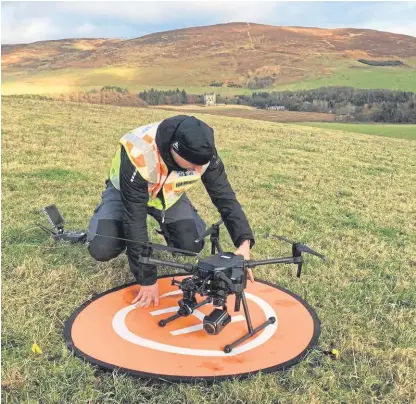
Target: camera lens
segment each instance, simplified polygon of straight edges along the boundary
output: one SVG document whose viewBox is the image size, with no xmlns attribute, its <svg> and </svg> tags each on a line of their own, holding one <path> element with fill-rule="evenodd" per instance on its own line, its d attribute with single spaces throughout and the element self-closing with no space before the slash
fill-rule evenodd
<svg viewBox="0 0 416 404">
<path fill-rule="evenodd" d="M 211 323 L 205 323 L 204 326 L 205 331 L 209 334 L 215 334 L 216 330 L 215 326 Z"/>
</svg>

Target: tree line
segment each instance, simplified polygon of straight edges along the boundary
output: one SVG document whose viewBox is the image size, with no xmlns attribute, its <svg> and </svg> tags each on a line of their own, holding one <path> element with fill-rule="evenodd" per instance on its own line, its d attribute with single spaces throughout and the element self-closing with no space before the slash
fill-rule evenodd
<svg viewBox="0 0 416 404">
<path fill-rule="evenodd" d="M 293 111 L 330 113 L 338 115 L 343 120 L 349 121 L 372 122 L 416 123 L 416 93 L 383 89 L 359 89 L 347 87 L 323 87 L 319 89 L 276 92 L 254 92 L 250 95 L 237 95 L 233 97 L 225 97 L 217 96 L 217 102 L 224 102 L 230 104 L 241 104 L 263 109 L 273 106 L 283 106 L 288 110 Z"/>
<path fill-rule="evenodd" d="M 178 88 L 175 90 L 157 90 L 152 88 L 149 90 L 138 93 L 138 96 L 143 100 L 150 105 L 162 105 L 171 104 L 175 105 L 186 104 L 204 104 L 204 96 L 202 95 L 187 94 L 185 90 L 179 90 Z"/>
<path fill-rule="evenodd" d="M 272 92 L 255 92 L 245 95 L 223 96 L 217 94 L 217 104 L 234 104 L 251 106 L 261 109 L 265 109 L 275 106 L 284 106 L 286 110 L 293 111 L 330 113 L 338 115 L 340 120 L 350 121 L 371 122 L 416 123 L 416 94 L 412 92 L 381 89 L 359 89 L 348 87 L 322 87 L 317 89 L 307 90 Z M 204 95 L 187 94 L 185 90 L 158 90 L 152 89 L 139 93 L 138 96 L 150 105 L 172 104 L 176 105 L 185 104 L 204 104 Z"/>
<path fill-rule="evenodd" d="M 316 89 L 308 90 L 273 92 L 256 92 L 246 95 L 222 96 L 218 93 L 215 98 L 218 104 L 232 104 L 246 105 L 262 109 L 281 106 L 290 111 L 317 112 L 336 114 L 338 120 L 342 121 L 400 123 L 416 123 L 416 94 L 408 91 L 399 91 L 383 89 L 359 89 L 348 87 L 323 87 Z M 78 92 L 56 96 L 29 95 L 13 96 L 19 98 L 30 98 L 50 100 L 57 99 L 72 101 L 108 104 L 139 106 L 170 104 L 176 105 L 187 104 L 204 104 L 204 95 L 198 94 L 189 94 L 184 90 L 160 90 L 152 89 L 138 93 L 130 93 L 127 89 L 116 86 L 105 86 L 99 90 L 95 89 L 84 93 Z"/>
</svg>

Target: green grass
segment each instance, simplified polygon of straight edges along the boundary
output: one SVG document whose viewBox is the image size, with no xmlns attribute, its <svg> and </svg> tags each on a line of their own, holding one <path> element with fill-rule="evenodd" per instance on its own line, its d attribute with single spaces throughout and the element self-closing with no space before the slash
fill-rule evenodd
<svg viewBox="0 0 416 404">
<path fill-rule="evenodd" d="M 355 66 L 353 67 L 345 67 L 335 68 L 330 75 L 314 78 L 307 79 L 289 84 L 278 85 L 272 89 L 277 91 L 292 90 L 304 90 L 330 86 L 342 86 L 366 89 L 377 89 L 381 88 L 386 89 L 408 91 L 416 92 L 416 68 L 390 67 L 377 67 Z"/>
<path fill-rule="evenodd" d="M 197 114 L 215 130 L 217 147 L 224 160 L 228 176 L 256 234 L 252 258 L 257 259 L 289 254 L 290 247 L 262 235 L 266 233 L 282 234 L 305 243 L 329 256 L 328 264 L 323 264 L 316 258 L 308 256 L 303 278 L 297 280 L 293 266 L 266 266 L 255 270 L 256 276 L 288 288 L 307 300 L 317 311 L 323 325 L 318 348 L 327 350 L 333 343 L 341 353 L 341 360 L 335 361 L 315 350 L 304 361 L 287 371 L 267 375 L 261 374 L 244 381 L 229 381 L 212 385 L 182 385 L 148 381 L 101 371 L 73 356 L 66 348 L 62 333 L 64 323 L 74 310 L 93 295 L 133 280 L 125 255 L 107 263 L 94 262 L 83 245 L 54 245 L 32 225 L 42 220 L 38 208 L 55 202 L 73 228 L 85 228 L 103 190 L 107 171 L 118 140 L 129 129 L 176 114 L 168 111 L 23 99 L 8 97 L 2 100 L 2 399 L 8 403 L 287 403 L 411 403 L 416 395 L 416 312 L 415 267 L 416 223 L 413 219 L 416 208 L 416 143 L 407 140 L 356 134 L 326 129 Z M 190 198 L 208 223 L 216 222 L 218 215 L 201 185 L 190 191 Z M 225 230 L 222 237 L 225 249 L 233 249 Z M 37 343 L 44 352 L 40 355 L 31 353 L 32 343 Z M 161 242 L 152 230 L 152 240 Z M 151 230 L 156 224 L 149 219 Z"/>
<path fill-rule="evenodd" d="M 358 133 L 389 137 L 413 140 L 416 140 L 416 125 L 412 124 L 374 124 L 352 123 L 337 123 L 305 122 L 297 123 L 298 125 L 328 129 L 341 131 Z"/>
</svg>

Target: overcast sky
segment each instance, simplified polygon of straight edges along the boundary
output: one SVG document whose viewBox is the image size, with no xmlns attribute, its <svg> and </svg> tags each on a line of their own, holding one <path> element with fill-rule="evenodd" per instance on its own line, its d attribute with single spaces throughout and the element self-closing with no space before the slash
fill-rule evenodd
<svg viewBox="0 0 416 404">
<path fill-rule="evenodd" d="M 232 1 L 216 2 L 210 1 L 174 2 L 73 2 L 21 2 L 1 1 L 2 44 L 25 43 L 46 40 L 69 38 L 119 38 L 126 39 L 138 37 L 150 33 L 195 26 L 209 25 L 230 22 L 251 22 L 278 25 L 336 28 L 342 27 L 374 29 L 416 36 L 416 2 L 254 2 Z"/>
</svg>

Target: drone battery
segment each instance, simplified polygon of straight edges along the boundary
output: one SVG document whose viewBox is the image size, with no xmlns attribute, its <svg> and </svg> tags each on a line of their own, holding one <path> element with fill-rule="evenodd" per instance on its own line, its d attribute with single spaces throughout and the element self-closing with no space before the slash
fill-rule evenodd
<svg viewBox="0 0 416 404">
<path fill-rule="evenodd" d="M 226 310 L 214 309 L 209 315 L 204 317 L 203 324 L 203 328 L 208 334 L 215 335 L 219 334 L 226 325 L 231 322 L 231 318 L 229 314 Z"/>
</svg>

